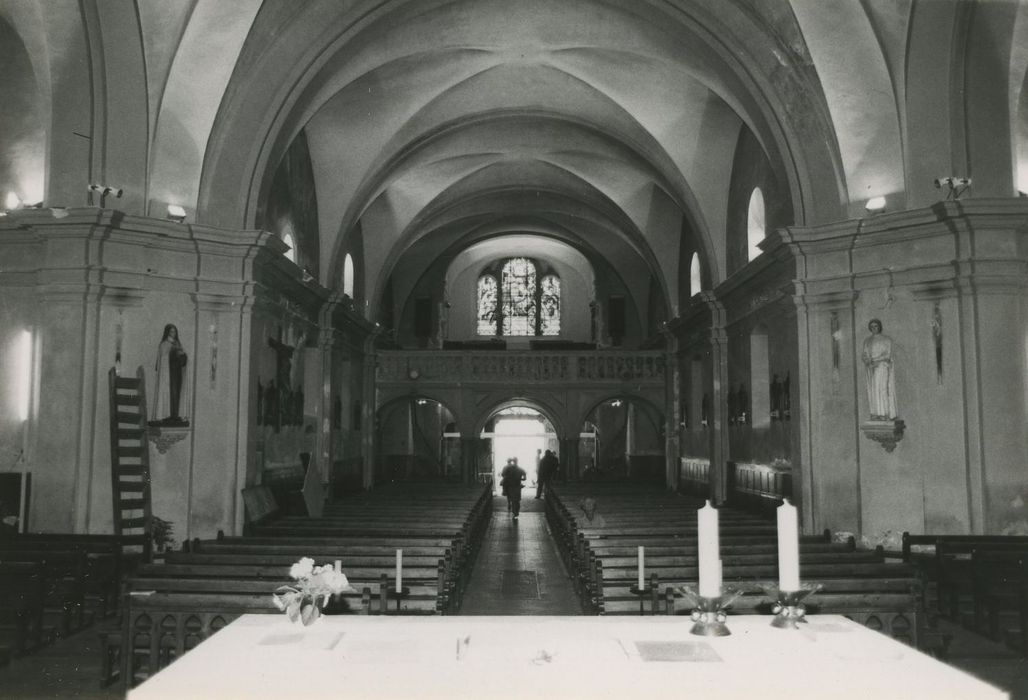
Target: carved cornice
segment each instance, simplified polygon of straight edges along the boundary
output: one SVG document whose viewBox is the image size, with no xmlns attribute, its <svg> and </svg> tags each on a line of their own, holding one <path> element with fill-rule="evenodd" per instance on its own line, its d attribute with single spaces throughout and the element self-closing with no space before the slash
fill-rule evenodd
<svg viewBox="0 0 1028 700">
<path fill-rule="evenodd" d="M 185 439 L 191 432 L 191 427 L 176 427 L 148 426 L 148 438 L 154 445 L 160 454 L 166 454 L 171 448 L 175 444 Z"/>
<path fill-rule="evenodd" d="M 905 430 L 905 424 L 903 420 L 897 418 L 889 420 L 869 420 L 862 423 L 860 427 L 865 436 L 881 445 L 887 452 L 891 453 L 902 438 Z"/>
</svg>

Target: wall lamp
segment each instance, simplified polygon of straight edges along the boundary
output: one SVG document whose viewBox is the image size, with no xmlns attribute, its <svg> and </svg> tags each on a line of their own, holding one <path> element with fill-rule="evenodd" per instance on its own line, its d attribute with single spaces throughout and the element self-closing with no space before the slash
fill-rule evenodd
<svg viewBox="0 0 1028 700">
<path fill-rule="evenodd" d="M 886 198 L 883 196 L 877 196 L 868 199 L 865 205 L 865 209 L 870 213 L 879 213 L 885 210 L 886 206 Z"/>
<path fill-rule="evenodd" d="M 18 209 L 40 209 L 44 206 L 42 201 L 32 202 L 24 202 L 16 193 L 12 191 L 7 193 L 4 199 L 4 207 L 0 212 L 0 216 L 4 216 Z"/>
<path fill-rule="evenodd" d="M 99 184 L 88 184 L 88 190 L 94 193 L 98 193 L 100 197 L 100 207 L 104 209 L 107 196 L 112 195 L 116 198 L 121 198 L 123 194 L 124 190 L 120 188 Z"/>
<path fill-rule="evenodd" d="M 168 204 L 166 218 L 180 224 L 185 220 L 187 214 L 182 206 L 175 204 Z"/>
<path fill-rule="evenodd" d="M 967 177 L 957 177 L 950 176 L 933 180 L 935 187 L 939 189 L 947 189 L 946 199 L 950 199 L 957 200 L 972 184 L 972 179 Z"/>
</svg>

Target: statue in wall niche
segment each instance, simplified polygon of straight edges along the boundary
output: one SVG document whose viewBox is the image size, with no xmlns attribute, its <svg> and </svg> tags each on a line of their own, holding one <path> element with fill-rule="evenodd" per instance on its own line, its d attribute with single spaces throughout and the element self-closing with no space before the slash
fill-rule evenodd
<svg viewBox="0 0 1028 700">
<path fill-rule="evenodd" d="M 263 393 L 264 404 L 263 413 L 263 424 L 274 427 L 275 432 L 278 432 L 280 423 L 279 408 L 279 393 L 276 385 L 275 380 L 271 380 Z"/>
<path fill-rule="evenodd" d="M 737 407 L 738 411 L 736 421 L 738 424 L 742 425 L 747 423 L 749 418 L 749 398 L 744 384 L 741 383 L 737 395 Z"/>
<path fill-rule="evenodd" d="M 188 359 L 180 341 L 177 327 L 173 324 L 166 324 L 159 347 L 155 368 L 157 378 L 150 424 L 157 426 L 188 426 L 190 422 L 180 415 L 180 407 L 184 404 L 183 395 L 185 368 Z"/>
<path fill-rule="evenodd" d="M 862 355 L 866 370 L 866 382 L 871 420 L 893 420 L 897 415 L 895 392 L 895 383 L 892 347 L 892 339 L 883 333 L 882 321 L 876 318 L 868 322 L 868 328 L 871 333 L 864 341 Z"/>
</svg>

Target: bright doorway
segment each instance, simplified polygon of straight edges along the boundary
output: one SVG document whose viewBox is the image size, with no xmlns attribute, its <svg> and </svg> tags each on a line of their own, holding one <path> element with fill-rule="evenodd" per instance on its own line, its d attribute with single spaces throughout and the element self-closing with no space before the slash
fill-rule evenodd
<svg viewBox="0 0 1028 700">
<path fill-rule="evenodd" d="M 552 425 L 546 417 L 536 410 L 528 407 L 512 407 L 502 411 L 495 416 L 493 423 L 493 432 L 482 432 L 482 438 L 491 438 L 492 448 L 492 466 L 496 487 L 498 491 L 500 475 L 509 458 L 516 458 L 519 466 L 527 473 L 526 487 L 534 488 L 537 477 L 538 459 L 546 449 L 552 449 L 556 451 L 557 437 Z"/>
</svg>

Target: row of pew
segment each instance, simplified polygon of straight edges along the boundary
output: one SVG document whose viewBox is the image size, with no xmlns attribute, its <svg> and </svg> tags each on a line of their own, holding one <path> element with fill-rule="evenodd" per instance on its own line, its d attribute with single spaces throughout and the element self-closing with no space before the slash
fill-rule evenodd
<svg viewBox="0 0 1028 700">
<path fill-rule="evenodd" d="M 546 504 L 547 519 L 586 609 L 599 614 L 690 614 L 682 588 L 698 590 L 697 511 L 703 500 L 629 482 L 617 484 L 566 484 L 551 489 Z M 887 562 L 881 550 L 858 550 L 852 539 L 834 543 L 827 534 L 800 537 L 801 581 L 821 583 L 821 590 L 806 600 L 809 612 L 841 614 L 913 645 L 926 641 L 921 581 L 916 566 Z M 728 613 L 747 614 L 770 611 L 772 603 L 765 589 L 778 580 L 776 525 L 772 520 L 723 507 L 719 511 L 720 553 L 724 588 L 741 594 L 732 604 Z M 645 546 L 646 592 L 638 594 L 638 549 Z"/>
<path fill-rule="evenodd" d="M 118 675 L 135 685 L 244 613 L 280 613 L 273 605 L 272 592 L 290 583 L 289 568 L 304 556 L 314 559 L 317 566 L 338 563 L 354 591 L 334 596 L 324 610 L 325 614 L 451 614 L 459 610 L 470 569 L 492 512 L 491 485 L 466 486 L 439 482 L 405 482 L 380 486 L 373 491 L 327 504 L 321 517 L 277 516 L 273 513 L 251 513 L 256 521 L 243 536 L 227 536 L 187 542 L 181 551 L 167 552 L 162 562 L 142 565 L 126 580 L 125 614 L 120 629 L 105 636 L 102 675 L 108 682 Z M 396 550 L 402 549 L 403 596 L 395 595 Z"/>
<path fill-rule="evenodd" d="M 939 614 L 971 630 L 1003 643 L 1023 655 L 1028 656 L 1028 536 L 919 534 L 903 533 L 901 559 L 919 568 L 935 601 Z"/>
<path fill-rule="evenodd" d="M 117 537 L 105 535 L 12 534 L 0 538 L 0 665 L 6 665 L 14 658 L 30 654 L 59 639 L 80 631 L 113 614 L 118 606 L 120 576 L 134 555 L 125 554 L 123 544 Z"/>
</svg>

